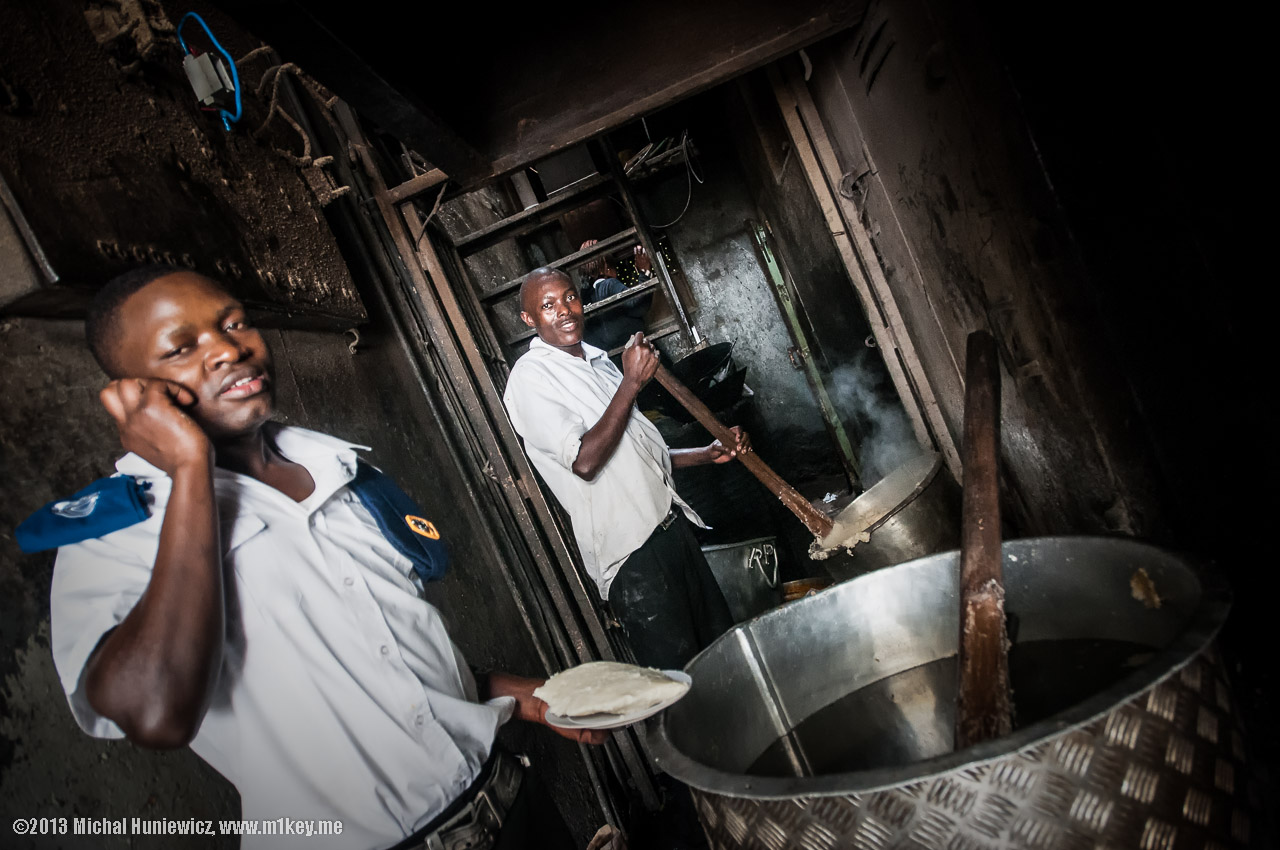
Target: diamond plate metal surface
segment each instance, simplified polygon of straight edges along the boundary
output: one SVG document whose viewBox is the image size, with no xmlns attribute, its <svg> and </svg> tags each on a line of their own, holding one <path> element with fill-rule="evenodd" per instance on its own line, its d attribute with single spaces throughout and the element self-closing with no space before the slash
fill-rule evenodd
<svg viewBox="0 0 1280 850">
<path fill-rule="evenodd" d="M 872 793 L 774 800 L 734 798 L 691 788 L 706 833 L 714 850 L 992 850 L 999 847 L 1014 850 L 1215 850 L 1260 846 L 1250 827 L 1260 797 L 1245 760 L 1244 738 L 1215 649 L 1209 646 L 1186 665 L 1089 724 L 982 765 L 961 768 L 933 778 Z"/>
</svg>

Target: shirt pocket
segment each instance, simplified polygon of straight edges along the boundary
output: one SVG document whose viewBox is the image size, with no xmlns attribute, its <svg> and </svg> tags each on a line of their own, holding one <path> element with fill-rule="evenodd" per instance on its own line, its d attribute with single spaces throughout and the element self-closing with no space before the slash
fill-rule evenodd
<svg viewBox="0 0 1280 850">
<path fill-rule="evenodd" d="M 281 611 L 296 607 L 302 595 L 297 572 L 305 556 L 292 545 L 282 545 L 280 530 L 273 535 L 265 522 L 256 516 L 240 516 L 222 525 L 224 545 L 223 556 L 224 568 L 229 568 L 235 577 L 235 588 L 228 588 L 228 603 L 246 602 L 245 596 L 253 598 L 265 612 L 273 610 L 277 603 L 286 602 L 293 604 L 281 607 Z"/>
<path fill-rule="evenodd" d="M 221 523 L 221 535 L 223 546 L 222 550 L 224 557 L 231 557 L 236 550 L 249 540 L 266 529 L 266 523 L 258 516 L 241 516 Z"/>
</svg>

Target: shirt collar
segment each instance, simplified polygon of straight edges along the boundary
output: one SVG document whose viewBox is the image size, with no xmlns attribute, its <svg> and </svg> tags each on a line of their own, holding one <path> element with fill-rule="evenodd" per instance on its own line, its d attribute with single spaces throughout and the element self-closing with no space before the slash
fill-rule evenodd
<svg viewBox="0 0 1280 850">
<path fill-rule="evenodd" d="M 539 349 L 578 360 L 576 356 L 569 353 L 547 343 L 535 334 L 530 343 L 530 350 Z M 603 356 L 607 356 L 607 352 L 584 341 L 581 344 L 584 352 L 586 361 L 591 362 Z"/>
<path fill-rule="evenodd" d="M 356 450 L 368 451 L 369 447 L 349 442 L 339 438 L 298 427 L 269 423 L 270 435 L 283 455 L 294 462 L 300 463 L 314 473 L 314 467 L 328 459 L 334 459 L 348 475 L 347 480 L 354 476 L 356 469 Z M 128 453 L 116 462 L 117 471 L 124 474 L 147 478 L 158 478 L 167 477 L 166 473 L 135 453 Z M 222 474 L 235 475 L 225 470 L 216 470 Z"/>
</svg>

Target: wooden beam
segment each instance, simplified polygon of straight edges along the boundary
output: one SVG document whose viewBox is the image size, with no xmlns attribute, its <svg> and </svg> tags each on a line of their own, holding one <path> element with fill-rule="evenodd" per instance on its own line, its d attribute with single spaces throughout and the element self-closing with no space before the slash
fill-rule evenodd
<svg viewBox="0 0 1280 850">
<path fill-rule="evenodd" d="M 448 175 L 438 167 L 427 172 L 416 176 L 388 190 L 387 195 L 390 203 L 397 205 L 413 198 L 430 189 L 443 183 L 448 179 Z"/>
<path fill-rule="evenodd" d="M 454 245 L 461 255 L 465 257 L 505 240 L 533 231 L 572 208 L 582 204 L 591 199 L 608 193 L 614 187 L 610 176 L 597 173 L 581 181 L 544 202 L 503 219 L 457 240 Z"/>
<path fill-rule="evenodd" d="M 615 148 L 606 138 L 602 143 L 604 155 L 608 162 L 613 179 L 617 186 L 625 208 L 638 234 L 641 244 L 651 260 L 657 277 L 681 327 L 683 340 L 691 346 L 695 344 L 688 309 L 675 285 L 674 281 L 655 239 L 640 210 Z"/>
<path fill-rule="evenodd" d="M 871 328 L 893 383 L 912 424 L 915 435 L 922 446 L 935 445 L 958 480 L 961 473 L 960 455 L 913 342 L 857 208 L 836 190 L 842 173 L 836 152 L 807 87 L 795 68 L 790 68 L 784 80 L 780 71 L 772 70 L 770 74 L 777 100 L 792 143 Z"/>
<path fill-rule="evenodd" d="M 610 308 L 622 302 L 630 300 L 659 286 L 659 281 L 655 278 L 628 288 L 626 291 L 618 293 L 600 301 L 586 305 L 584 314 L 589 315 L 598 311 Z M 509 346 L 531 337 L 537 332 L 533 329 L 525 329 L 506 341 Z"/>
<path fill-rule="evenodd" d="M 459 284 L 457 288 L 461 290 L 459 298 L 465 311 L 468 325 L 478 334 L 482 356 L 496 368 L 504 382 L 510 370 L 491 323 L 484 312 L 484 308 L 478 297 L 465 265 L 450 246 L 446 236 L 440 240 L 444 245 L 443 257 L 437 252 L 437 261 L 443 264 L 443 260 L 447 260 Z M 427 225 L 413 204 L 402 204 L 398 208 L 410 234 L 420 234 L 415 241 L 415 249 L 419 250 Z M 420 264 L 426 264 L 419 258 Z"/>
<path fill-rule="evenodd" d="M 601 62 L 573 50 L 539 57 L 538 74 L 494 74 L 477 97 L 489 108 L 458 115 L 458 123 L 494 161 L 495 173 L 505 173 L 611 130 L 789 54 L 862 19 L 866 0 L 794 0 L 785 4 L 770 0 L 705 0 L 696 4 L 675 0 L 649 0 L 645 3 L 624 1 L 593 7 L 590 17 L 580 22 L 559 20 L 555 32 L 546 33 L 555 43 L 608 44 Z"/>
</svg>

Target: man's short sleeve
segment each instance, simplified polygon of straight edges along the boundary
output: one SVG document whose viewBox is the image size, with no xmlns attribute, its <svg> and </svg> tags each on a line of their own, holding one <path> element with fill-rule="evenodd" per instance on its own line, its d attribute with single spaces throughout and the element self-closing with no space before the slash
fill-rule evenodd
<svg viewBox="0 0 1280 850">
<path fill-rule="evenodd" d="M 534 368 L 514 369 L 504 395 L 504 402 L 513 425 L 524 441 L 527 450 L 535 450 L 567 469 L 571 469 L 578 455 L 582 436 L 589 430 L 581 415 L 568 406 L 563 400 L 563 392 L 543 369 Z"/>
<path fill-rule="evenodd" d="M 89 540 L 59 549 L 53 575 L 51 595 L 51 644 L 54 659 L 61 683 L 76 721 L 86 733 L 99 738 L 122 738 L 125 734 L 114 722 L 98 714 L 90 705 L 84 690 L 83 674 L 87 661 L 105 634 L 119 624 L 135 606 L 148 584 L 151 574 L 151 565 L 116 543 L 108 542 L 114 534 L 105 538 Z"/>
</svg>

